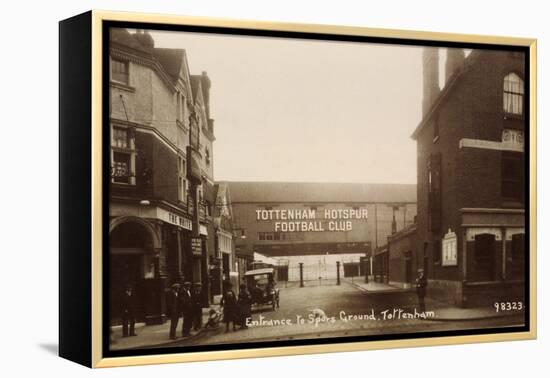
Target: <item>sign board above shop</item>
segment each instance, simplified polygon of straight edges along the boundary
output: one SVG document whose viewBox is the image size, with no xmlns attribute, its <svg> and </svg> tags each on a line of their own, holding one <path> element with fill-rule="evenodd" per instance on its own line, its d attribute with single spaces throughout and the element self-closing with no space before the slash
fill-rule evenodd
<svg viewBox="0 0 550 378">
<path fill-rule="evenodd" d="M 165 221 L 172 224 L 180 227 L 187 230 L 192 230 L 192 223 L 190 219 L 181 216 L 171 212 L 163 210 L 164 209 L 160 209 L 158 210 L 162 210 L 167 214 L 162 214 L 164 215 L 163 217 Z"/>
<path fill-rule="evenodd" d="M 142 218 L 157 219 L 177 226 L 187 230 L 192 231 L 192 222 L 190 219 L 160 207 L 152 206 L 141 206 L 137 207 L 132 205 L 125 205 L 117 204 L 109 207 L 110 216 L 134 216 Z"/>
</svg>

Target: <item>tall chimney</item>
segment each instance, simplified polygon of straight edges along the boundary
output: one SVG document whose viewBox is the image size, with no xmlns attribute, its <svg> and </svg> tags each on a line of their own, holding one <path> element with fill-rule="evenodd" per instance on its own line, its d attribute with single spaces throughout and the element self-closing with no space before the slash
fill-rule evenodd
<svg viewBox="0 0 550 378">
<path fill-rule="evenodd" d="M 136 29 L 135 37 L 143 47 L 145 47 L 149 49 L 153 49 L 154 47 L 154 41 L 152 37 L 148 31 L 146 30 L 140 29 Z"/>
<path fill-rule="evenodd" d="M 439 48 L 425 47 L 422 55 L 423 67 L 423 92 L 422 111 L 424 117 L 429 110 L 440 90 L 439 85 Z"/>
<path fill-rule="evenodd" d="M 204 91 L 204 97 L 206 112 L 207 118 L 211 117 L 210 116 L 210 94 L 211 82 L 206 71 L 202 71 L 201 79 L 202 85 L 202 87 Z"/>
<path fill-rule="evenodd" d="M 447 51 L 447 55 L 445 67 L 445 85 L 449 79 L 463 64 L 465 57 L 464 50 L 455 48 L 448 48 Z"/>
</svg>

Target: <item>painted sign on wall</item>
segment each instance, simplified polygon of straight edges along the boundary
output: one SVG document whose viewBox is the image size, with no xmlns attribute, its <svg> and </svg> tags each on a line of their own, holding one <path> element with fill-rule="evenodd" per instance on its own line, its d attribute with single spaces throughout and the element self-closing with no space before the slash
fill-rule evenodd
<svg viewBox="0 0 550 378">
<path fill-rule="evenodd" d="M 318 211 L 314 209 L 296 209 L 256 210 L 256 221 L 269 221 L 273 222 L 274 232 L 322 232 L 329 231 L 333 232 L 352 231 L 354 220 L 368 220 L 368 209 L 361 209 L 345 208 L 343 209 L 326 209 L 322 211 Z"/>
</svg>

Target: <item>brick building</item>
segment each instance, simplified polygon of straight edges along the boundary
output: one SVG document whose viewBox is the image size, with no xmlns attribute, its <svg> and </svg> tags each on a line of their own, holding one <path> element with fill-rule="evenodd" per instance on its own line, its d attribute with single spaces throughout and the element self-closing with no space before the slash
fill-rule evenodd
<svg viewBox="0 0 550 378">
<path fill-rule="evenodd" d="M 473 50 L 466 58 L 464 50 L 448 48 L 445 66 L 445 86 L 439 90 L 439 48 L 426 48 L 423 54 L 424 72 L 423 118 L 411 137 L 417 142 L 417 190 L 418 194 L 417 237 L 418 267 L 423 267 L 429 280 L 428 294 L 463 306 L 490 305 L 497 300 L 522 300 L 525 276 L 525 154 L 524 150 L 525 118 L 524 92 L 525 56 L 521 53 L 505 51 Z"/>
<path fill-rule="evenodd" d="M 341 264 L 343 275 L 358 275 L 371 274 L 371 254 L 378 244 L 384 244 L 388 235 L 410 225 L 416 214 L 416 185 L 382 184 L 297 183 L 273 182 L 226 182 L 231 194 L 231 205 L 233 213 L 233 225 L 236 231 L 236 256 L 242 259 L 241 265 L 242 269 L 254 259 L 254 253 L 265 256 L 267 261 L 275 261 L 286 270 L 278 280 L 299 280 L 299 263 L 304 264 L 304 280 L 331 279 L 336 278 L 336 261 Z"/>
<path fill-rule="evenodd" d="M 110 58 L 110 122 L 111 148 L 110 152 L 111 172 L 109 215 L 109 244 L 111 322 L 116 323 L 119 316 L 117 304 L 126 284 L 133 285 L 137 296 L 139 318 L 151 323 L 164 322 L 166 290 L 172 283 L 183 280 L 202 283 L 205 306 L 212 295 L 211 283 L 220 281 L 212 278 L 212 273 L 222 274 L 215 269 L 218 255 L 216 236 L 228 223 L 220 220 L 221 214 L 214 214 L 214 206 L 218 193 L 213 181 L 212 145 L 214 141 L 213 121 L 210 117 L 209 101 L 210 81 L 207 75 L 190 75 L 185 50 L 156 48 L 152 37 L 145 31 L 130 32 L 124 29 L 111 29 L 109 50 Z"/>
</svg>

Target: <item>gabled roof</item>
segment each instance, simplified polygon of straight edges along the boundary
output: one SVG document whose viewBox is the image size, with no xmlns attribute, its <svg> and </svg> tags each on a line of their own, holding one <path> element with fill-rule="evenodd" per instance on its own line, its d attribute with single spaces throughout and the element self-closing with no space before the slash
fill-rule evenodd
<svg viewBox="0 0 550 378">
<path fill-rule="evenodd" d="M 175 86 L 183 69 L 187 70 L 187 58 L 185 49 L 159 48 L 154 48 L 154 42 L 149 34 L 132 34 L 127 29 L 119 28 L 112 28 L 110 34 L 110 41 L 112 45 L 126 51 L 148 59 L 154 70 L 161 71 L 160 75 L 173 86 Z"/>
<path fill-rule="evenodd" d="M 340 203 L 416 203 L 416 184 L 379 184 L 345 183 L 265 182 L 239 182 L 227 181 L 227 185 L 231 196 L 231 203 Z"/>
<path fill-rule="evenodd" d="M 155 48 L 153 51 L 153 56 L 157 59 L 164 69 L 169 76 L 176 82 L 179 78 L 182 67 L 184 63 L 185 55 L 185 49 L 180 49 Z"/>
</svg>

